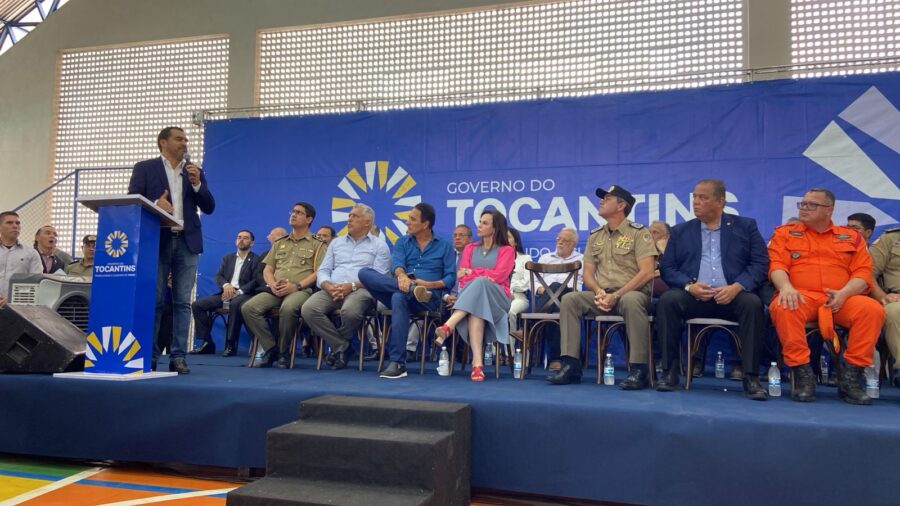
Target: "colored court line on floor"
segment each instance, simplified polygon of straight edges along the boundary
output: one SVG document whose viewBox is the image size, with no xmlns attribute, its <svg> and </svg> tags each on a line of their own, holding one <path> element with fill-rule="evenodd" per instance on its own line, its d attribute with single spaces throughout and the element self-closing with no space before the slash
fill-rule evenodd
<svg viewBox="0 0 900 506">
<path fill-rule="evenodd" d="M 69 476 L 32 490 L 3 502 L 0 506 L 10 506 L 20 504 L 24 502 L 65 487 L 87 478 L 96 474 L 102 470 L 101 468 L 91 468 L 86 470 Z"/>
<path fill-rule="evenodd" d="M 43 480 L 36 480 L 25 478 L 11 477 L 8 476 L 4 477 L 0 477 L 0 504 L 7 500 L 43 486 L 52 482 Z"/>
<path fill-rule="evenodd" d="M 100 506 L 135 506 L 160 502 L 165 502 L 184 499 L 190 499 L 202 497 L 220 497 L 224 499 L 225 494 L 238 487 L 208 490 L 206 490 L 179 494 L 175 494 L 150 498 L 125 501 L 111 503 L 107 503 Z"/>
</svg>

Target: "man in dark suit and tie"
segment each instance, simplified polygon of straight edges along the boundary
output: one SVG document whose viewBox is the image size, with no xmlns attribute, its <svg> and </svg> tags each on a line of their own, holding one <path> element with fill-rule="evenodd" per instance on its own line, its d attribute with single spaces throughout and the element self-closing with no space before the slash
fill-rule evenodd
<svg viewBox="0 0 900 506">
<path fill-rule="evenodd" d="M 251 250 L 255 237 L 249 230 L 240 230 L 235 241 L 237 252 L 225 255 L 215 276 L 215 280 L 219 290 L 216 294 L 198 299 L 191 304 L 197 339 L 202 340 L 202 344 L 190 353 L 199 354 L 214 354 L 216 350 L 211 335 L 211 324 L 216 310 L 224 307 L 227 301 L 229 314 L 227 321 L 224 356 L 235 356 L 237 351 L 239 336 L 243 320 L 241 313 L 241 305 L 256 293 L 257 277 L 261 261 L 260 257 Z"/>
<path fill-rule="evenodd" d="M 661 297 L 657 306 L 656 321 L 663 354 L 664 374 L 657 386 L 658 391 L 670 391 L 679 386 L 679 346 L 684 320 L 699 317 L 725 319 L 738 322 L 744 373 L 743 384 L 745 396 L 754 400 L 767 400 L 768 396 L 760 384 L 758 375 L 760 347 L 765 331 L 765 319 L 762 302 L 754 292 L 766 280 L 769 261 L 765 243 L 753 219 L 724 213 L 726 191 L 723 181 L 708 179 L 701 181 L 695 186 L 692 203 L 695 219 L 673 227 L 665 252 L 660 261 L 661 275 L 670 288 Z"/>
<path fill-rule="evenodd" d="M 178 220 L 183 220 L 183 227 L 161 229 L 153 358 L 151 363 L 154 370 L 161 350 L 158 344 L 159 329 L 168 275 L 172 273 L 172 290 L 174 310 L 173 323 L 173 339 L 169 352 L 170 357 L 169 370 L 183 375 L 190 372 L 185 359 L 188 333 L 191 315 L 190 304 L 191 292 L 195 282 L 198 256 L 203 250 L 201 226 L 198 210 L 210 215 L 215 209 L 215 201 L 210 191 L 204 173 L 187 158 L 187 138 L 183 129 L 176 127 L 166 127 L 159 134 L 157 140 L 160 157 L 139 162 L 134 166 L 128 188 L 129 194 L 140 194 L 171 214 Z"/>
</svg>

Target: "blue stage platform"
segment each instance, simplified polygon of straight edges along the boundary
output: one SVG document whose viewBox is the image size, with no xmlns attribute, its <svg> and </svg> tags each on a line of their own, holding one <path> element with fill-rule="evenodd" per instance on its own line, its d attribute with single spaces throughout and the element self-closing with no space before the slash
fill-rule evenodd
<svg viewBox="0 0 900 506">
<path fill-rule="evenodd" d="M 525 381 L 512 380 L 507 368 L 498 382 L 490 373 L 484 384 L 471 383 L 465 374 L 442 379 L 431 368 L 423 378 L 414 373 L 402 380 L 380 380 L 369 362 L 366 370 L 315 371 L 313 359 L 300 359 L 295 370 L 248 370 L 245 358 L 191 357 L 192 375 L 128 383 L 67 380 L 38 375 L 0 375 L 0 452 L 44 456 L 150 462 L 172 462 L 233 467 L 265 467 L 265 431 L 296 419 L 300 400 L 324 394 L 389 397 L 462 402 L 473 405 L 472 485 L 476 487 L 637 504 L 896 504 L 896 465 L 900 460 L 900 390 L 885 388 L 880 399 L 871 407 L 851 406 L 837 400 L 835 388 L 818 387 L 819 401 L 808 405 L 790 401 L 789 395 L 763 403 L 744 400 L 738 383 L 708 378 L 697 380 L 690 392 L 660 393 L 652 391 L 626 392 L 592 383 L 597 369 L 587 370 L 587 384 L 560 387 L 547 384 L 539 372 Z"/>
</svg>

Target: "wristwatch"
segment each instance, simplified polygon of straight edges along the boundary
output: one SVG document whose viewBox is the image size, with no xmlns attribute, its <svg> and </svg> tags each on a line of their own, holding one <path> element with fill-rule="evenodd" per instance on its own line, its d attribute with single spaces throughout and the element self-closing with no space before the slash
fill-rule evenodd
<svg viewBox="0 0 900 506">
<path fill-rule="evenodd" d="M 351 285 L 351 291 L 353 292 L 357 291 L 358 287 L 356 283 L 354 282 L 352 282 Z"/>
<path fill-rule="evenodd" d="M 303 290 L 302 283 L 296 283 L 296 287 L 297 291 L 301 291 Z"/>
<path fill-rule="evenodd" d="M 690 288 L 693 283 L 689 282 L 684 286 L 685 292 L 686 290 L 689 294 L 690 292 Z"/>
</svg>

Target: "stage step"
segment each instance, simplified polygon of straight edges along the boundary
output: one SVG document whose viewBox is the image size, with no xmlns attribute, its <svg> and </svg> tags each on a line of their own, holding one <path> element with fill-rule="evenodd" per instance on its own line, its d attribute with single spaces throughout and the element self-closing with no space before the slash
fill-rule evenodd
<svg viewBox="0 0 900 506">
<path fill-rule="evenodd" d="M 301 402 L 299 421 L 269 430 L 267 437 L 267 477 L 228 494 L 227 505 L 288 504 L 400 504 L 465 505 L 469 504 L 470 468 L 471 408 L 466 404 L 340 396 L 324 396 Z"/>
<path fill-rule="evenodd" d="M 413 506 L 437 504 L 431 491 L 406 488 L 367 486 L 353 483 L 330 481 L 320 481 L 288 477 L 267 477 L 228 493 L 227 505 L 237 504 L 245 506 L 322 505 L 366 506 L 379 505 Z"/>
</svg>

